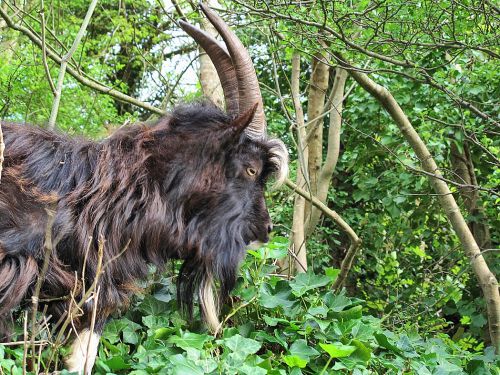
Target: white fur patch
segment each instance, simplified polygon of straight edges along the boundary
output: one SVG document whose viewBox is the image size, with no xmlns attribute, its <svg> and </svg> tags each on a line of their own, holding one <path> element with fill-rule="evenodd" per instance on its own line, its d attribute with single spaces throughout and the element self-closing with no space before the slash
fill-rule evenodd
<svg viewBox="0 0 500 375">
<path fill-rule="evenodd" d="M 272 155 L 269 160 L 275 165 L 277 170 L 275 174 L 275 183 L 273 187 L 274 189 L 282 185 L 287 177 L 288 173 L 288 152 L 285 145 L 281 140 L 277 139 L 270 139 L 267 141 L 270 146 L 270 151 Z"/>
<path fill-rule="evenodd" d="M 80 375 L 90 375 L 96 359 L 100 336 L 97 334 L 88 330 L 83 330 L 75 339 L 71 347 L 71 356 L 65 360 L 66 368 L 71 372 L 76 372 Z M 86 368 L 86 374 L 84 372 Z"/>
<path fill-rule="evenodd" d="M 206 321 L 212 331 L 216 332 L 219 327 L 218 310 L 216 302 L 213 287 L 213 280 L 210 274 L 205 281 L 204 279 L 203 285 L 200 287 L 199 294 L 199 298 L 203 313 Z"/>
</svg>

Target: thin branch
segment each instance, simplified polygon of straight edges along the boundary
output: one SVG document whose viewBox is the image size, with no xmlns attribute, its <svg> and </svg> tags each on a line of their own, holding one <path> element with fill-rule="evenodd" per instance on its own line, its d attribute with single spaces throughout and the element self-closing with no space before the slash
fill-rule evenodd
<svg viewBox="0 0 500 375">
<path fill-rule="evenodd" d="M 373 136 L 362 131 L 351 125 L 346 121 L 345 124 L 353 130 L 358 133 L 378 144 L 382 148 L 394 157 L 401 166 L 414 173 L 423 175 L 437 179 L 447 183 L 456 187 L 460 189 L 466 189 L 482 191 L 496 196 L 500 196 L 500 191 L 498 190 L 483 187 L 478 185 L 463 183 L 446 178 L 442 174 L 438 173 L 432 173 L 425 170 L 414 167 L 410 165 L 401 159 L 392 149 L 387 146 L 383 144 Z M 443 195 L 454 194 L 451 192 L 447 193 L 439 193 L 433 194 L 436 196 L 441 196 Z M 420 158 L 419 162 L 423 162 Z"/>
<path fill-rule="evenodd" d="M 46 35 L 45 37 L 46 28 L 44 8 L 44 2 L 45 1 L 41 0 L 40 19 L 41 17 L 41 29 L 42 51 L 42 62 L 49 85 L 54 96 L 56 95 L 56 88 L 53 82 L 48 65 L 47 60 Z"/>
<path fill-rule="evenodd" d="M 268 7 L 265 9 L 260 9 L 243 2 L 239 0 L 235 0 L 236 3 L 263 17 L 268 17 L 272 16 L 291 21 L 298 25 L 302 25 L 311 26 L 326 32 L 342 42 L 347 46 L 367 56 L 401 67 L 414 69 L 420 72 L 424 77 L 425 82 L 449 95 L 455 103 L 464 108 L 467 108 L 477 116 L 498 126 L 499 122 L 489 115 L 480 110 L 471 103 L 462 99 L 443 86 L 436 83 L 428 73 L 434 67 L 426 67 L 420 66 L 412 62 L 407 59 L 403 60 L 399 60 L 376 52 L 371 51 L 355 43 L 348 37 L 342 33 L 342 29 L 338 32 L 323 23 L 317 22 L 307 19 L 302 19 L 288 14 L 280 13 Z M 343 68 L 347 70 L 352 69 L 360 69 L 344 63 Z M 403 74 L 395 71 L 392 73 Z"/>
<path fill-rule="evenodd" d="M 9 341 L 11 342 L 1 343 L 2 346 L 15 346 L 22 345 L 26 342 L 24 341 Z M 34 341 L 34 345 L 36 346 L 45 345 L 51 343 L 47 340 L 36 340 L 38 341 Z"/>
<path fill-rule="evenodd" d="M 375 52 L 370 51 L 356 44 L 343 35 L 334 30 L 330 27 L 322 23 L 303 19 L 281 13 L 269 8 L 265 10 L 256 8 L 249 5 L 238 0 L 233 0 L 242 7 L 249 9 L 253 12 L 259 14 L 266 13 L 282 19 L 292 21 L 298 24 L 303 24 L 308 26 L 312 26 L 325 31 L 344 42 L 348 46 L 368 56 L 402 67 L 409 67 L 413 68 L 417 66 L 408 61 L 397 60 Z"/>
<path fill-rule="evenodd" d="M 99 294 L 100 292 L 100 286 L 99 286 L 93 296 L 94 299 L 93 304 L 92 317 L 91 315 L 90 334 L 92 335 L 94 331 L 97 312 Z M 89 365 L 88 361 L 91 348 L 91 341 L 90 336 L 87 343 L 87 344 L 84 367 L 84 374 L 87 374 L 87 370 Z M 90 364 L 91 367 L 94 364 Z"/>
<path fill-rule="evenodd" d="M 56 87 L 55 95 L 51 112 L 48 123 L 48 129 L 55 129 L 55 123 L 59 109 L 60 102 L 62 91 L 63 86 L 64 78 L 69 61 L 80 43 L 83 36 L 84 35 L 92 17 L 92 15 L 97 4 L 98 0 L 92 0 L 81 26 L 69 51 L 62 57 L 61 62 L 58 79 Z"/>
<path fill-rule="evenodd" d="M 25 311 L 23 315 L 24 315 L 23 320 L 23 354 L 22 367 L 22 371 L 23 375 L 26 375 L 27 356 L 28 352 L 28 334 L 27 329 L 28 315 L 28 311 Z"/>
<path fill-rule="evenodd" d="M 291 181 L 287 179 L 285 182 L 286 185 L 304 198 L 308 200 L 316 207 L 323 212 L 323 214 L 331 219 L 346 233 L 350 240 L 351 244 L 347 253 L 343 261 L 342 261 L 340 273 L 334 284 L 334 289 L 340 288 L 347 276 L 352 266 L 353 260 L 361 244 L 361 240 L 350 226 L 341 218 L 339 214 L 329 208 L 317 198 L 313 196 L 308 192 L 297 186 Z"/>
<path fill-rule="evenodd" d="M 297 184 L 301 186 L 308 185 L 310 191 L 308 167 L 308 148 L 305 142 L 304 114 L 300 100 L 300 53 L 294 52 L 292 59 L 292 74 L 290 83 L 292 100 L 295 111 L 296 120 L 298 165 L 297 166 Z M 289 251 L 290 255 L 294 258 L 295 267 L 291 267 L 291 262 L 289 262 L 289 271 L 307 272 L 307 255 L 305 231 L 304 225 L 305 217 L 305 202 L 304 197 L 296 196 L 294 202 L 291 239 L 292 247 Z"/>
<path fill-rule="evenodd" d="M 54 342 L 54 348 L 48 361 L 46 374 L 48 373 L 48 369 L 51 362 L 53 361 L 57 347 L 62 345 L 63 340 L 62 340 L 68 326 L 72 323 L 74 314 L 79 311 L 80 311 L 83 305 L 91 296 L 95 297 L 95 293 L 98 289 L 100 277 L 103 271 L 104 240 L 101 238 L 98 242 L 98 247 L 97 262 L 95 274 L 93 281 L 86 293 L 82 295 L 81 299 L 77 303 L 74 298 L 74 294 L 72 294 L 72 298 L 65 319 L 60 328 L 58 328 L 58 333 Z M 57 327 L 58 323 L 54 329 L 54 331 Z"/>
<path fill-rule="evenodd" d="M 232 316 L 234 316 L 238 311 L 247 306 L 251 304 L 258 296 L 257 294 L 254 296 L 248 301 L 239 305 L 238 307 L 234 309 L 225 317 L 223 321 L 220 322 L 217 328 L 214 333 L 214 337 L 218 336 L 219 332 L 221 332 L 222 328 Z"/>
<path fill-rule="evenodd" d="M 136 106 L 160 115 L 165 114 L 162 110 L 158 108 L 131 97 L 113 88 L 104 85 L 92 79 L 88 78 L 83 75 L 76 69 L 68 65 L 67 68 L 67 72 L 81 84 L 99 92 L 109 95 L 119 101 Z M 6 22 L 9 27 L 20 32 L 29 38 L 34 44 L 40 48 L 42 48 L 42 42 L 39 37 L 26 27 L 15 23 L 13 21 L 4 10 L 0 6 L 0 15 Z M 47 56 L 58 64 L 62 64 L 62 58 L 56 53 L 50 49 L 47 48 Z"/>
<path fill-rule="evenodd" d="M 31 321 L 31 327 L 32 335 L 31 339 L 32 365 L 33 370 L 38 371 L 35 367 L 36 356 L 34 355 L 35 351 L 35 346 L 34 344 L 35 340 L 36 314 L 38 310 L 39 300 L 42 284 L 44 283 L 45 277 L 48 271 L 50 260 L 54 246 L 52 239 L 52 229 L 54 221 L 54 212 L 47 209 L 47 214 L 48 218 L 45 230 L 44 255 L 44 260 L 35 285 L 34 292 L 31 298 L 32 302 Z"/>
</svg>

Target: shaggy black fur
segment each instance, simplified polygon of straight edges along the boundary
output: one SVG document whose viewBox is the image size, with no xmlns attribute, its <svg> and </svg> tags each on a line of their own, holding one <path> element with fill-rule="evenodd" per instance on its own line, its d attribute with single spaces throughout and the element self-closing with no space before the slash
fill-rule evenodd
<svg viewBox="0 0 500 375">
<path fill-rule="evenodd" d="M 191 310 L 194 293 L 201 290 L 200 295 L 218 279 L 222 300 L 234 286 L 238 266 L 245 253 L 245 245 L 254 240 L 266 242 L 271 225 L 263 194 L 266 181 L 270 174 L 282 170 L 282 163 L 286 163 L 285 151 L 281 143 L 275 140 L 250 140 L 243 131 L 254 113 L 247 113 L 233 120 L 209 102 L 200 102 L 178 107 L 174 112 L 152 125 L 141 124 L 120 128 L 111 136 L 99 142 L 70 137 L 31 126 L 2 123 L 6 146 L 4 168 L 0 187 L 0 338 L 7 339 L 7 325 L 12 309 L 30 297 L 44 258 L 45 232 L 50 219 L 50 209 L 55 213 L 51 229 L 54 245 L 48 271 L 43 282 L 40 298 L 66 297 L 74 290 L 81 295 L 94 281 L 98 260 L 98 239 L 104 239 L 104 271 L 99 280 L 100 292 L 96 327 L 100 330 L 109 314 L 125 306 L 137 280 L 146 278 L 150 263 L 162 269 L 168 259 L 183 259 L 183 264 L 178 279 L 179 300 Z M 66 312 L 69 303 L 67 298 L 45 303 L 55 322 Z M 87 328 L 92 304 L 86 303 L 77 329 Z M 201 303 L 202 312 L 206 318 L 210 313 L 210 304 Z M 83 267 L 86 279 L 81 283 Z"/>
</svg>

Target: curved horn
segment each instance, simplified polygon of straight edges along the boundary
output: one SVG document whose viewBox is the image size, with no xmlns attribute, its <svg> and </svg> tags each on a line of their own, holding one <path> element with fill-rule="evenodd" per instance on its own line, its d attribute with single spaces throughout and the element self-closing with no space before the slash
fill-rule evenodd
<svg viewBox="0 0 500 375">
<path fill-rule="evenodd" d="M 246 49 L 238 38 L 225 22 L 214 12 L 205 5 L 200 2 L 200 7 L 210 21 L 221 35 L 228 49 L 236 71 L 237 80 L 239 91 L 239 109 L 240 113 L 246 112 L 257 103 L 257 109 L 253 119 L 245 131 L 251 136 L 255 138 L 261 138 L 265 134 L 266 126 L 266 121 L 263 109 L 263 102 L 255 70 L 251 59 Z"/>
<path fill-rule="evenodd" d="M 237 116 L 239 113 L 239 97 L 237 77 L 231 58 L 225 47 L 220 44 L 217 40 L 207 33 L 188 23 L 181 20 L 179 24 L 183 30 L 193 38 L 203 49 L 208 55 L 214 64 L 222 86 L 224 94 L 227 112 L 232 116 Z"/>
</svg>

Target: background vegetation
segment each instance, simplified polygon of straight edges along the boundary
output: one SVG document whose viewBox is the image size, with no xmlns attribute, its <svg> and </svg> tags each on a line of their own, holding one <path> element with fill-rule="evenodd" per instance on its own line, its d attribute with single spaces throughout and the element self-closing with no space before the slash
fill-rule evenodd
<svg viewBox="0 0 500 375">
<path fill-rule="evenodd" d="M 500 311 L 500 301 L 484 297 L 486 278 L 499 293 L 496 281 L 473 267 L 484 260 L 494 276 L 499 274 L 500 210 L 500 149 L 498 101 L 500 88 L 498 36 L 500 10 L 490 1 L 238 1 L 211 3 L 232 26 L 253 56 L 265 101 L 269 132 L 285 140 L 291 153 L 291 181 L 305 192 L 305 198 L 285 187 L 267 194 L 275 229 L 270 245 L 248 253 L 237 288 L 223 310 L 224 327 L 216 337 L 176 312 L 174 272 L 163 276 L 152 273 L 143 295 L 137 297 L 130 311 L 108 323 L 101 341 L 95 373 L 170 374 L 325 374 L 332 373 L 499 374 L 495 337 L 488 325 Z M 220 103 L 212 73 L 201 77 L 198 46 L 178 28 L 176 21 L 184 16 L 194 23 L 201 21 L 196 5 L 188 1 L 100 0 L 75 52 L 68 59 L 57 115 L 58 130 L 94 138 L 104 137 L 125 122 L 150 119 L 180 103 L 205 95 Z M 71 49 L 91 1 L 9 1 L 0 1 L 0 119 L 47 125 L 53 110 L 62 58 Z M 64 357 L 65 347 L 54 347 L 47 330 L 37 334 L 37 352 L 31 353 L 21 344 L 0 345 L 0 373 L 20 374 L 31 371 L 24 358 L 35 355 L 43 371 L 52 371 L 57 362 L 48 360 L 55 349 Z M 392 111 L 390 96 L 379 97 L 368 89 L 371 81 L 388 89 L 442 171 L 429 171 Z M 454 197 L 473 237 L 467 244 L 450 223 L 450 210 L 442 199 Z M 436 177 L 450 188 L 450 194 L 434 190 Z M 308 203 L 314 195 L 327 209 L 320 210 Z M 23 339 L 23 315 L 18 321 L 19 340 Z"/>
</svg>

